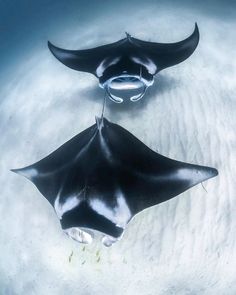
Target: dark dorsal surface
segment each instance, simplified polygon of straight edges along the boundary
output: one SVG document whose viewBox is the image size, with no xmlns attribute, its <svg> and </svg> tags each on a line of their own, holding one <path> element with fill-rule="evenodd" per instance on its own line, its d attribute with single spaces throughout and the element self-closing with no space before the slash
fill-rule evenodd
<svg viewBox="0 0 236 295">
<path fill-rule="evenodd" d="M 155 74 L 161 70 L 184 61 L 195 51 L 199 41 L 199 31 L 196 23 L 195 28 L 192 34 L 187 38 L 179 42 L 173 43 L 158 43 L 139 40 L 127 34 L 126 38 L 124 38 L 116 42 L 89 49 L 79 50 L 71 50 L 59 48 L 48 41 L 48 46 L 53 55 L 61 62 L 65 65 L 75 70 L 94 74 L 99 80 L 101 86 L 104 86 L 108 80 L 114 77 L 119 77 L 124 74 L 127 74 L 133 76 L 139 76 L 141 74 L 146 84 L 151 83 Z"/>
<path fill-rule="evenodd" d="M 217 175 L 217 170 L 213 168 L 185 163 L 167 158 L 153 151 L 124 128 L 110 122 L 105 119 L 97 119 L 97 123 L 77 135 L 48 156 L 32 165 L 13 171 L 23 175 L 31 180 L 55 209 L 61 221 L 63 229 L 74 227 L 90 228 L 116 238 L 121 234 L 132 217 L 139 212 L 149 207 L 171 199 L 195 185 Z"/>
</svg>

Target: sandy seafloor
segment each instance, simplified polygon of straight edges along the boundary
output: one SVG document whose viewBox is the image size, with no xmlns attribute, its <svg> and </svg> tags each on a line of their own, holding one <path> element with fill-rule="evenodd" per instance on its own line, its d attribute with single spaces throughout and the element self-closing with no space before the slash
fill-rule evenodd
<svg viewBox="0 0 236 295">
<path fill-rule="evenodd" d="M 236 7 L 233 1 L 203 1 L 195 4 L 191 1 L 178 2 L 158 1 L 135 2 L 93 1 L 72 1 L 64 2 L 48 1 L 29 3 L 25 1 L 12 3 L 1 2 L 1 27 L 0 114 L 0 218 L 0 295 L 44 295 L 138 294 L 147 295 L 236 295 L 236 155 L 236 49 Z M 125 127 L 153 149 L 166 156 L 182 161 L 215 167 L 219 170 L 219 176 L 204 183 L 205 189 L 199 185 L 171 200 L 146 210 L 134 218 L 126 229 L 123 239 L 110 248 L 105 248 L 99 240 L 85 246 L 72 241 L 61 231 L 59 221 L 50 205 L 30 182 L 19 176 L 10 172 L 11 168 L 23 167 L 44 157 L 73 136 L 94 123 L 94 117 L 101 113 L 103 91 L 97 87 L 97 80 L 91 75 L 70 70 L 58 62 L 48 51 L 46 43 L 49 39 L 58 46 L 74 49 L 91 47 L 115 41 L 123 37 L 125 30 L 137 38 L 161 42 L 175 42 L 187 37 L 193 30 L 195 20 L 199 26 L 201 37 L 200 43 L 194 55 L 182 64 L 165 70 L 157 75 L 155 84 L 141 101 L 135 104 L 121 105 L 108 104 L 105 115 L 111 120 Z"/>
</svg>

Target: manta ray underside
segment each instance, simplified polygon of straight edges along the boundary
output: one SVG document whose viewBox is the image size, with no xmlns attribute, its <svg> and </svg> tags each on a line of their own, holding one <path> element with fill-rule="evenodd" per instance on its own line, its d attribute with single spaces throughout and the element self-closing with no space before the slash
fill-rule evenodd
<svg viewBox="0 0 236 295">
<path fill-rule="evenodd" d="M 217 170 L 213 168 L 189 164 L 173 160 L 163 156 L 153 151 L 125 129 L 118 125 L 110 122 L 106 118 L 101 118 L 93 125 L 77 135 L 46 157 L 32 165 L 24 168 L 11 170 L 26 177 L 34 183 L 38 189 L 54 208 L 61 223 L 62 228 L 71 237 L 77 241 L 87 243 L 91 242 L 93 234 L 102 233 L 103 237 L 103 243 L 108 246 L 120 239 L 127 225 L 134 215 L 145 209 L 175 197 L 193 186 L 217 175 Z"/>
</svg>

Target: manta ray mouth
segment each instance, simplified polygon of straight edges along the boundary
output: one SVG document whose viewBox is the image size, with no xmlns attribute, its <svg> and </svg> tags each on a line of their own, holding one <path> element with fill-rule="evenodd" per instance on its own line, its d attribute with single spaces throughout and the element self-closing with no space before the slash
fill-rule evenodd
<svg viewBox="0 0 236 295">
<path fill-rule="evenodd" d="M 152 80 L 148 80 L 142 77 L 142 76 L 137 75 L 121 74 L 123 75 L 116 76 L 111 78 L 104 83 L 99 85 L 107 91 L 109 98 L 113 101 L 117 103 L 121 103 L 125 100 L 129 99 L 133 102 L 135 102 L 139 100 L 143 97 L 146 92 L 147 88 L 153 84 L 153 78 Z"/>
<path fill-rule="evenodd" d="M 76 227 L 72 227 L 70 228 L 62 230 L 69 236 L 69 237 L 77 242 L 84 244 L 90 244 L 92 243 L 94 239 L 98 239 L 99 238 L 101 239 L 104 246 L 109 247 L 113 245 L 116 241 L 121 239 L 121 237 L 117 238 L 113 237 L 109 235 L 105 235 L 104 233 L 94 230 L 88 229 L 90 228 Z"/>
<path fill-rule="evenodd" d="M 92 243 L 94 236 L 92 232 L 88 230 L 83 228 L 84 229 L 77 227 L 70 227 L 72 228 L 64 229 L 64 232 L 72 239 L 80 243 L 88 244 Z"/>
</svg>

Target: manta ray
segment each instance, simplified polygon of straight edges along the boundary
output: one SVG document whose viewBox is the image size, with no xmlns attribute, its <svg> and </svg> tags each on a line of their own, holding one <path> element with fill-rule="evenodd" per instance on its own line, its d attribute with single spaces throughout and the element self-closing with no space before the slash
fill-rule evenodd
<svg viewBox="0 0 236 295">
<path fill-rule="evenodd" d="M 121 238 L 127 225 L 136 214 L 148 208 L 169 200 L 182 193 L 188 189 L 218 174 L 217 170 L 213 168 L 185 163 L 168 158 L 152 150 L 124 128 L 102 117 L 96 119 L 96 123 L 72 138 L 46 157 L 31 165 L 21 169 L 11 170 L 24 176 L 34 183 L 40 192 L 54 208 L 63 229 L 71 238 L 83 243 L 90 243 L 95 235 L 101 233 L 103 245 L 110 246 Z"/>
<path fill-rule="evenodd" d="M 199 41 L 199 31 L 196 23 L 195 28 L 192 34 L 187 38 L 179 42 L 173 43 L 158 43 L 139 40 L 126 33 L 126 37 L 116 42 L 89 49 L 79 50 L 70 50 L 57 47 L 48 41 L 48 46 L 53 55 L 61 62 L 70 68 L 78 71 L 91 73 L 98 78 L 100 87 L 104 88 L 108 94 L 110 99 L 117 103 L 123 103 L 124 92 L 128 92 L 128 96 L 133 103 L 143 97 L 148 87 L 152 85 L 154 81 L 154 76 L 163 69 L 173 66 L 186 60 L 195 50 Z"/>
</svg>

